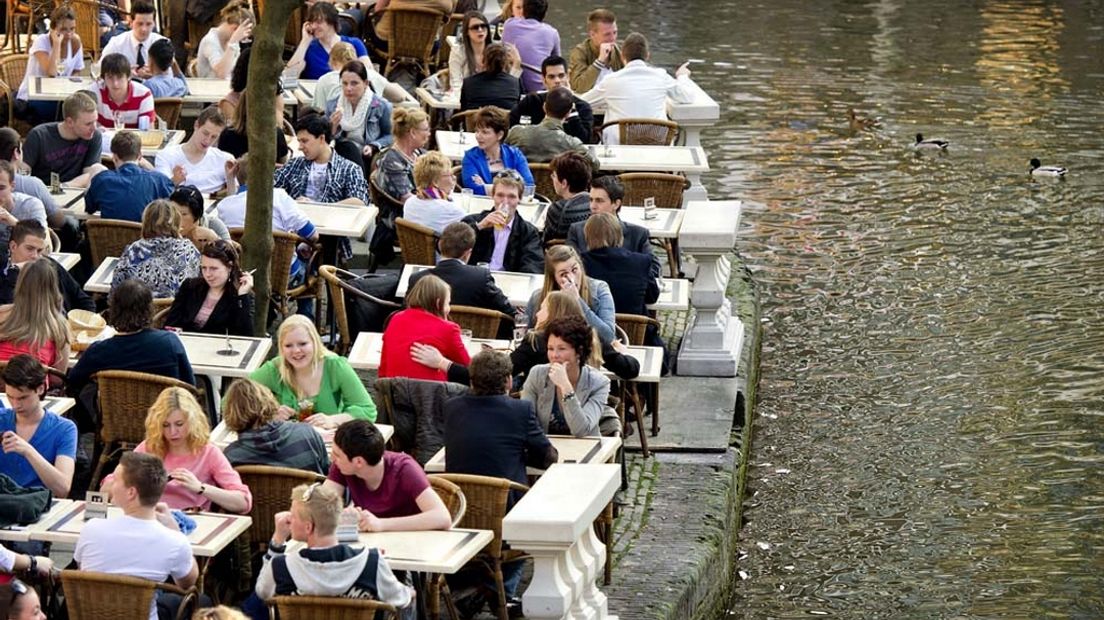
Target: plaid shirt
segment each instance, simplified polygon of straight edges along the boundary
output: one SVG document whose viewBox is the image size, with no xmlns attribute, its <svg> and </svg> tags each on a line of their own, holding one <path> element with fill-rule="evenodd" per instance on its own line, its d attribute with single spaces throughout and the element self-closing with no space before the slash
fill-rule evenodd
<svg viewBox="0 0 1104 620">
<path fill-rule="evenodd" d="M 357 198 L 366 205 L 370 204 L 366 182 L 362 167 L 332 152 L 330 161 L 327 165 L 327 180 L 321 196 L 316 201 L 323 203 L 334 203 L 350 198 Z M 305 195 L 308 184 L 309 174 L 312 162 L 301 156 L 292 159 L 285 165 L 277 170 L 274 179 L 274 187 L 283 189 L 295 200 Z M 339 258 L 345 262 L 352 257 L 351 242 L 346 238 L 341 238 L 339 245 Z"/>
</svg>

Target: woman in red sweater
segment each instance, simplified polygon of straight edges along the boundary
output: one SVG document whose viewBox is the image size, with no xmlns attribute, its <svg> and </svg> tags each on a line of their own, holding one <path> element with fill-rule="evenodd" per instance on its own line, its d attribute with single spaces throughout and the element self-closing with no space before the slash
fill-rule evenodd
<svg viewBox="0 0 1104 620">
<path fill-rule="evenodd" d="M 470 356 L 462 340 L 459 326 L 447 320 L 450 308 L 451 293 L 449 285 L 435 275 L 426 275 L 418 280 L 406 296 L 407 308 L 393 315 L 383 333 L 381 356 L 378 377 L 403 377 L 428 380 L 447 381 L 447 371 L 421 365 L 412 359 L 411 351 L 413 344 L 428 344 L 437 347 L 446 360 L 467 366 L 470 362 Z"/>
</svg>

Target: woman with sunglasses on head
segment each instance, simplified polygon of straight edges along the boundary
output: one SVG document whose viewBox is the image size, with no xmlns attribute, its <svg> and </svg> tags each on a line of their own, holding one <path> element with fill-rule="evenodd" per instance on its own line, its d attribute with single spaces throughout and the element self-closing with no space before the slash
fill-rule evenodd
<svg viewBox="0 0 1104 620">
<path fill-rule="evenodd" d="M 10 599 L 0 604 L 6 604 L 6 609 L 2 616 L 8 620 L 48 620 L 41 608 L 41 602 L 36 590 L 19 579 L 14 579 L 7 584 L 10 591 Z M 49 562 L 48 558 L 40 558 Z"/>
<path fill-rule="evenodd" d="M 537 311 L 545 298 L 553 291 L 564 291 L 576 300 L 586 320 L 595 330 L 602 343 L 610 343 L 616 335 L 615 306 L 613 298 L 607 283 L 587 276 L 579 256 L 572 247 L 565 245 L 556 245 L 546 251 L 543 289 L 534 292 L 527 306 L 527 313 L 530 318 L 530 328 L 535 325 Z"/>
<path fill-rule="evenodd" d="M 509 128 L 509 117 L 507 111 L 491 106 L 487 106 L 479 109 L 475 116 L 476 145 L 465 152 L 462 163 L 462 181 L 464 187 L 471 188 L 476 195 L 489 195 L 495 174 L 508 170 L 516 172 L 525 185 L 535 185 L 525 156 L 519 148 L 504 143 L 506 133 Z"/>
<path fill-rule="evenodd" d="M 481 11 L 473 10 L 465 13 L 462 24 L 460 43 L 450 50 L 448 71 L 449 77 L 449 91 L 459 93 L 465 79 L 484 70 L 483 55 L 486 48 L 490 43 L 490 25 Z M 520 67 L 514 66 L 507 72 L 516 77 L 520 77 L 521 71 Z"/>
<path fill-rule="evenodd" d="M 200 276 L 187 279 L 181 284 L 165 320 L 165 325 L 190 332 L 250 336 L 253 332 L 252 326 L 254 309 L 253 276 L 241 270 L 238 254 L 231 242 L 217 240 L 205 246 L 200 255 Z"/>
</svg>

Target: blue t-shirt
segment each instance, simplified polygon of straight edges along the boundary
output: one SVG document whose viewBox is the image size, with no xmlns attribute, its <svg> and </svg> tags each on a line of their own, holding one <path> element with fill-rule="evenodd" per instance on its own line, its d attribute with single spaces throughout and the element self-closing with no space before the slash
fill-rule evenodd
<svg viewBox="0 0 1104 620">
<path fill-rule="evenodd" d="M 44 416 L 29 443 L 49 463 L 54 464 L 57 456 L 66 456 L 76 459 L 77 429 L 74 422 L 46 410 Z M 0 450 L 0 471 L 8 476 L 21 486 L 28 487 L 41 487 L 45 486 L 29 462 L 23 457 L 14 453 L 5 453 Z M 16 415 L 12 409 L 0 408 L 0 434 L 9 431 L 16 432 Z"/>
<path fill-rule="evenodd" d="M 305 66 L 300 76 L 303 79 L 316 80 L 323 75 L 331 71 L 329 64 L 329 54 L 316 38 L 309 45 L 304 58 Z M 356 57 L 368 56 L 367 48 L 360 39 L 339 34 L 341 41 L 351 44 L 354 48 Z"/>
</svg>

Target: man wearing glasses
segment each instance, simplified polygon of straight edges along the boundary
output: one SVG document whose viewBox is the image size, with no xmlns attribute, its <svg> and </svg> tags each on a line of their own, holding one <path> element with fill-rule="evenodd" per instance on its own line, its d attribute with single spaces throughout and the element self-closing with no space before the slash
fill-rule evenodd
<svg viewBox="0 0 1104 620">
<path fill-rule="evenodd" d="M 516 171 L 507 169 L 496 173 L 493 179 L 492 194 L 495 208 L 468 216 L 462 220 L 476 230 L 476 241 L 468 263 L 487 263 L 490 270 L 495 271 L 499 270 L 530 273 L 543 273 L 544 260 L 540 233 L 534 225 L 524 220 L 517 212 L 517 205 L 524 189 L 524 181 Z"/>
</svg>

